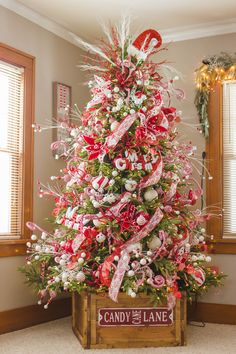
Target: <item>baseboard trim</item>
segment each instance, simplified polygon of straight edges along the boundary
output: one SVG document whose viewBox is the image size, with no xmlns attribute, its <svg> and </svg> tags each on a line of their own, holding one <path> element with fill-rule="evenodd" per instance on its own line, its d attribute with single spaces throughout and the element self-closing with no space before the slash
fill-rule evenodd
<svg viewBox="0 0 236 354">
<path fill-rule="evenodd" d="M 213 303 L 206 303 L 198 302 L 188 306 L 188 320 L 190 321 L 205 322 L 223 324 L 230 324 L 235 325 L 236 323 L 236 305 L 219 304 Z"/>
<path fill-rule="evenodd" d="M 44 309 L 43 306 L 36 305 L 32 305 L 11 310 L 0 312 L 0 334 L 6 333 L 22 329 L 42 323 L 54 320 L 65 317 L 71 315 L 71 298 L 64 298 L 53 301 L 49 306 L 47 310 Z"/>
</svg>

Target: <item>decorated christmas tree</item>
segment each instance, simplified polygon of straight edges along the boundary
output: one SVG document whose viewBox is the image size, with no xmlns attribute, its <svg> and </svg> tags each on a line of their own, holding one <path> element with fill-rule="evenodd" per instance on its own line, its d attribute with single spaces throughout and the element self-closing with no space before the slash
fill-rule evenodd
<svg viewBox="0 0 236 354">
<path fill-rule="evenodd" d="M 124 21 L 120 26 L 104 31 L 108 41 L 102 40 L 97 47 L 76 39 L 80 46 L 87 50 L 86 63 L 80 67 L 89 71 L 93 78 L 89 82 L 91 99 L 82 113 L 78 110 L 72 114 L 72 123 L 66 122 L 61 126 L 69 132 L 69 137 L 62 141 L 52 144 L 52 148 L 62 147 L 66 166 L 59 176 L 51 176 L 54 181 L 50 187 L 39 186 L 39 195 L 55 198 L 55 208 L 52 213 L 54 226 L 52 231 L 46 231 L 29 221 L 28 225 L 32 232 L 32 242 L 28 242 L 28 263 L 22 270 L 26 275 L 28 284 L 35 286 L 41 299 L 45 301 L 45 309 L 57 294 L 63 291 L 76 292 L 86 291 L 90 292 L 107 293 L 112 300 L 117 301 L 119 292 L 126 292 L 132 299 L 139 293 L 149 293 L 156 302 L 167 301 L 170 306 L 174 306 L 176 298 L 180 298 L 185 294 L 189 298 L 221 283 L 222 274 L 215 271 L 209 264 L 211 257 L 207 255 L 207 235 L 202 225 L 211 215 L 193 207 L 202 192 L 192 175 L 192 164 L 195 147 L 188 143 L 179 143 L 176 126 L 181 120 L 181 114 L 170 104 L 171 96 L 182 98 L 182 91 L 175 88 L 173 78 L 167 79 L 161 75 L 163 63 L 152 63 L 151 58 L 155 53 L 157 58 L 162 43 L 161 36 L 154 30 L 145 30 L 134 40 L 129 33 L 129 21 Z M 42 129 L 36 125 L 36 130 Z"/>
</svg>

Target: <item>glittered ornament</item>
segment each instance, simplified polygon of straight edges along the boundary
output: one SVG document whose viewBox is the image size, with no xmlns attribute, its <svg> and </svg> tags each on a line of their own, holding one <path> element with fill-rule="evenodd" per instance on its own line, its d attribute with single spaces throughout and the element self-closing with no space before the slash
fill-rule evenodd
<svg viewBox="0 0 236 354">
<path fill-rule="evenodd" d="M 149 249 L 154 250 L 160 248 L 160 247 L 162 243 L 159 237 L 155 236 L 154 236 L 148 244 Z"/>
<path fill-rule="evenodd" d="M 144 194 L 144 199 L 147 201 L 151 201 L 158 197 L 158 194 L 156 190 L 154 189 L 151 189 L 147 190 Z"/>
<path fill-rule="evenodd" d="M 76 280 L 79 282 L 83 282 L 85 279 L 85 274 L 81 271 L 79 271 L 76 276 Z"/>
</svg>

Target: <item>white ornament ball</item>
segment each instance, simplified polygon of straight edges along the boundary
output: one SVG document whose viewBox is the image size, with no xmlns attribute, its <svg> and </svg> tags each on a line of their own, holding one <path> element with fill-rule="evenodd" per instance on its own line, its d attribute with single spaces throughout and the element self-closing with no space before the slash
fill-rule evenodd
<svg viewBox="0 0 236 354">
<path fill-rule="evenodd" d="M 144 258 L 140 260 L 140 264 L 142 265 L 146 265 L 147 262 L 145 258 Z"/>
<path fill-rule="evenodd" d="M 113 131 L 119 126 L 119 122 L 115 121 L 113 122 L 112 122 L 110 126 L 110 130 Z"/>
<path fill-rule="evenodd" d="M 66 264 L 65 260 L 61 259 L 59 263 L 62 267 L 63 266 Z"/>
<path fill-rule="evenodd" d="M 207 263 L 211 262 L 211 257 L 209 256 L 207 256 L 205 260 L 207 261 L 205 262 L 209 262 Z"/>
<path fill-rule="evenodd" d="M 33 234 L 31 237 L 31 240 L 35 241 L 36 239 L 37 241 L 37 236 Z"/>
<path fill-rule="evenodd" d="M 55 279 L 55 282 L 59 283 L 57 282 L 60 282 L 60 278 L 59 277 L 55 277 L 54 281 Z"/>
<path fill-rule="evenodd" d="M 114 87 L 114 92 L 117 93 L 119 92 L 119 87 Z"/>
<path fill-rule="evenodd" d="M 113 171 L 112 172 L 112 176 L 114 177 L 118 176 L 118 172 L 115 170 Z"/>
<path fill-rule="evenodd" d="M 133 114 L 135 114 L 135 110 L 133 109 L 131 109 L 130 112 L 131 116 Z"/>
<path fill-rule="evenodd" d="M 37 255 L 33 258 L 35 258 L 35 260 L 39 260 L 39 256 Z"/>
<path fill-rule="evenodd" d="M 133 180 L 127 180 L 125 184 L 125 189 L 130 192 L 131 192 L 135 190 L 137 186 L 137 182 Z"/>
<path fill-rule="evenodd" d="M 128 276 L 129 277 L 135 276 L 133 275 L 135 274 L 133 270 L 129 270 L 127 274 Z"/>
<path fill-rule="evenodd" d="M 130 297 L 132 295 L 130 294 L 134 291 L 130 288 L 128 288 L 127 292 Z"/>
<path fill-rule="evenodd" d="M 154 236 L 150 242 L 148 243 L 148 247 L 152 250 L 154 250 L 160 248 L 160 247 L 162 243 L 159 237 L 155 236 Z"/>
<path fill-rule="evenodd" d="M 115 261 L 119 261 L 119 256 L 117 254 L 114 258 Z"/>
<path fill-rule="evenodd" d="M 154 189 L 151 189 L 147 190 L 144 194 L 144 199 L 147 201 L 151 201 L 158 197 L 158 194 L 156 190 Z"/>
<path fill-rule="evenodd" d="M 46 232 L 42 232 L 41 239 L 45 240 L 47 236 L 47 233 Z"/>
<path fill-rule="evenodd" d="M 100 243 L 104 242 L 106 238 L 106 237 L 103 233 L 99 233 L 96 237 L 97 242 Z"/>
<path fill-rule="evenodd" d="M 136 296 L 136 293 L 135 292 L 131 292 L 130 296 L 133 298 L 137 297 Z"/>
<path fill-rule="evenodd" d="M 115 184 L 115 180 L 113 179 L 112 178 L 109 182 L 110 187 L 111 186 Z"/>
<path fill-rule="evenodd" d="M 93 222 L 94 226 L 99 227 L 100 227 L 102 223 L 101 222 L 101 221 L 95 219 L 94 221 L 93 219 Z"/>
<path fill-rule="evenodd" d="M 86 253 L 84 252 L 82 252 L 81 255 L 82 258 L 85 258 L 86 257 Z"/>
<path fill-rule="evenodd" d="M 196 262 L 198 258 L 197 257 L 196 255 L 193 255 L 191 258 L 193 262 Z"/>
<path fill-rule="evenodd" d="M 127 251 L 130 253 L 131 252 L 137 252 L 141 250 L 142 250 L 142 244 L 138 242 L 139 243 L 135 243 L 131 244 L 127 247 Z"/>
<path fill-rule="evenodd" d="M 200 255 L 198 258 L 199 261 L 205 261 L 205 255 Z"/>
<path fill-rule="evenodd" d="M 81 271 L 79 272 L 78 272 L 76 276 L 76 280 L 79 282 L 83 282 L 85 279 L 85 274 Z"/>
<path fill-rule="evenodd" d="M 93 201 L 92 203 L 95 208 L 99 208 L 100 207 L 100 203 L 96 201 Z"/>
<path fill-rule="evenodd" d="M 79 260 L 77 261 L 79 265 L 82 265 L 84 263 L 84 259 L 81 257 L 77 259 Z"/>
<path fill-rule="evenodd" d="M 202 242 L 203 242 L 205 238 L 203 237 L 205 236 L 199 236 L 199 241 Z"/>
<path fill-rule="evenodd" d="M 42 251 L 41 250 L 41 246 L 40 245 L 36 245 L 35 247 L 35 251 L 38 252 Z"/>
</svg>

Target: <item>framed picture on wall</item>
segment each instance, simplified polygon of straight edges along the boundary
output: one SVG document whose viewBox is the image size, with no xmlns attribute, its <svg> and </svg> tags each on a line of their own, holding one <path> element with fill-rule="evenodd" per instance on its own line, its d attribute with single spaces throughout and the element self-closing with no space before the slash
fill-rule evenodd
<svg viewBox="0 0 236 354">
<path fill-rule="evenodd" d="M 71 86 L 58 82 L 53 82 L 53 115 L 55 123 L 58 127 L 61 123 L 68 124 L 70 120 L 70 112 L 72 100 Z M 67 140 L 68 135 L 66 129 L 60 128 L 54 128 L 53 131 L 53 141 Z M 59 146 L 56 150 L 52 150 L 55 158 L 63 157 L 64 153 L 63 146 Z"/>
</svg>

